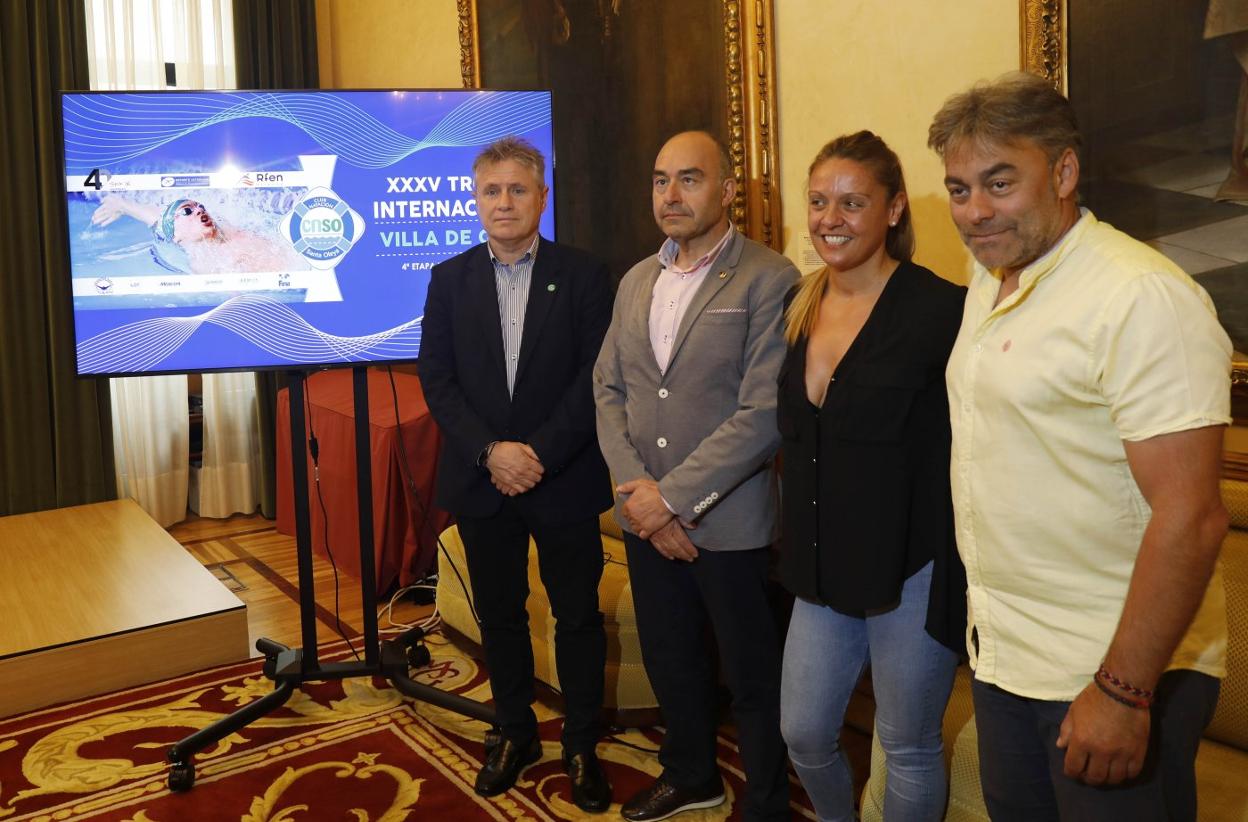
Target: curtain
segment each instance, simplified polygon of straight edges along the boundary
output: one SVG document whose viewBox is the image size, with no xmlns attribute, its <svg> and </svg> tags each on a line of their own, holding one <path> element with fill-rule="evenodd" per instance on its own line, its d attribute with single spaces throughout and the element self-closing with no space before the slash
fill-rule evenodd
<svg viewBox="0 0 1248 822">
<path fill-rule="evenodd" d="M 157 522 L 166 527 L 186 517 L 189 474 L 189 427 L 187 377 L 183 375 L 128 377 L 111 379 L 113 448 L 118 494 L 133 499 Z M 132 90 L 165 88 L 166 41 L 162 34 L 166 24 L 173 24 L 172 10 L 159 0 L 84 0 L 88 37 L 87 52 L 92 90 Z"/>
<path fill-rule="evenodd" d="M 235 513 L 253 514 L 259 504 L 261 463 L 256 380 L 253 371 L 217 374 L 205 374 L 203 382 L 203 418 L 204 434 L 202 466 L 197 473 L 191 496 L 191 508 L 203 517 L 227 517 Z"/>
<path fill-rule="evenodd" d="M 113 379 L 111 389 L 116 480 L 119 495 L 133 499 L 164 528 L 185 518 L 187 509 L 189 470 L 189 424 L 186 374 Z"/>
<path fill-rule="evenodd" d="M 115 498 L 108 385 L 104 380 L 76 378 L 70 303 L 70 284 L 59 139 L 60 121 L 58 91 L 87 88 L 86 31 L 81 0 L 8 1 L 0 3 L 0 194 L 4 227 L 0 235 L 0 379 L 0 516 Z"/>
<path fill-rule="evenodd" d="M 182 0 L 175 5 L 177 31 L 186 32 L 177 42 L 180 47 L 177 62 L 177 87 L 184 89 L 235 89 L 235 59 L 233 38 L 232 9 L 228 0 Z"/>
<path fill-rule="evenodd" d="M 91 88 L 101 90 L 166 89 L 166 62 L 174 64 L 177 89 L 233 88 L 235 67 L 231 10 L 228 0 L 84 0 L 88 36 L 87 53 L 91 69 Z"/>
<path fill-rule="evenodd" d="M 91 68 L 91 89 L 100 90 L 160 89 L 164 87 L 165 61 L 161 32 L 162 26 L 161 3 L 156 0 L 87 0 L 84 4 L 88 30 L 87 55 Z"/>
<path fill-rule="evenodd" d="M 238 87 L 248 89 L 285 89 L 316 88 L 319 84 L 315 10 L 313 0 L 233 0 L 236 63 Z"/>
<path fill-rule="evenodd" d="M 253 513 L 259 504 L 259 474 L 262 469 L 256 384 L 254 373 L 203 374 L 203 441 L 202 464 L 194 474 L 191 508 L 204 517 L 227 517 L 235 513 Z M 228 0 L 183 0 L 177 7 L 179 18 L 178 30 L 187 32 L 180 43 L 186 50 L 178 62 L 178 84 L 180 88 L 237 88 L 232 7 Z"/>
<path fill-rule="evenodd" d="M 174 87 L 181 89 L 234 87 L 233 34 L 229 3 L 221 0 L 85 0 L 92 88 L 108 90 L 167 89 L 166 62 L 175 66 Z M 113 431 L 117 484 L 121 493 L 135 499 L 154 519 L 166 526 L 185 518 L 191 479 L 187 387 L 186 375 L 113 379 Z M 215 398 L 211 413 L 205 408 L 203 427 L 204 461 L 195 485 L 199 493 L 192 506 L 200 511 L 225 511 L 206 516 L 227 516 L 235 511 L 251 512 L 256 508 L 255 482 L 248 481 L 234 489 L 231 478 L 244 477 L 255 470 L 236 444 L 256 442 L 255 387 L 237 390 L 238 376 L 204 375 L 204 393 Z"/>
<path fill-rule="evenodd" d="M 234 0 L 235 49 L 238 87 L 248 89 L 284 89 L 315 88 L 319 86 L 314 3 L 310 0 Z M 276 517 L 276 398 L 278 390 L 286 385 L 285 375 L 279 372 L 257 372 L 256 377 L 263 467 L 260 476 L 262 513 L 269 518 Z"/>
</svg>

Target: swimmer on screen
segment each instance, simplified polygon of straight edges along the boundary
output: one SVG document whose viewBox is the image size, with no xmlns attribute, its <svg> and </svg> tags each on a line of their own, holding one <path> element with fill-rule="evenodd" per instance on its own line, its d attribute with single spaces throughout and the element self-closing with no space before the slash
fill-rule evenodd
<svg viewBox="0 0 1248 822">
<path fill-rule="evenodd" d="M 301 270 L 308 268 L 308 262 L 290 246 L 279 239 L 243 228 L 223 227 L 213 219 L 203 204 L 191 199 L 175 199 L 162 210 L 159 206 L 135 202 L 117 195 L 108 195 L 92 215 L 91 222 L 101 227 L 107 226 L 125 215 L 150 226 L 156 239 L 176 244 L 186 253 L 192 273 L 199 274 Z"/>
</svg>

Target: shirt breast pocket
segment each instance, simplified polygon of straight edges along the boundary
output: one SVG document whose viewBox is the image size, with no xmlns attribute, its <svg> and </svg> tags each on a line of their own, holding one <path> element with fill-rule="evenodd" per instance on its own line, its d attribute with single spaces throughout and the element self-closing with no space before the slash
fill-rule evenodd
<svg viewBox="0 0 1248 822">
<path fill-rule="evenodd" d="M 830 388 L 830 394 L 835 397 L 829 421 L 832 436 L 845 440 L 881 443 L 899 443 L 903 440 L 917 396 L 927 382 L 921 368 L 892 368 L 862 369 L 851 377 L 839 381 Z"/>
</svg>

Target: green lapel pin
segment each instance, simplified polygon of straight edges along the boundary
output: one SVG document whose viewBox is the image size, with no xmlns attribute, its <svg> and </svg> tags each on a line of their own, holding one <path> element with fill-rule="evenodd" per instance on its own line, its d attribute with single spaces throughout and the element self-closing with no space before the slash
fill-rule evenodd
<svg viewBox="0 0 1248 822">
<path fill-rule="evenodd" d="M 546 287 L 548 292 L 554 292 L 556 289 L 556 285 L 553 283 L 548 283 Z"/>
</svg>

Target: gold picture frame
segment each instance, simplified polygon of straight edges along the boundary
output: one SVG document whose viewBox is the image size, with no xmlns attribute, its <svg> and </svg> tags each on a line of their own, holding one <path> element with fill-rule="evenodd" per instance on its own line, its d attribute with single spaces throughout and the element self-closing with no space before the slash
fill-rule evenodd
<svg viewBox="0 0 1248 822">
<path fill-rule="evenodd" d="M 1021 68 L 1048 80 L 1060 91 L 1067 93 L 1067 0 L 1020 0 L 1020 44 Z"/>
<path fill-rule="evenodd" d="M 732 208 L 733 221 L 750 237 L 779 251 L 784 246 L 779 191 L 777 113 L 775 81 L 774 21 L 773 0 L 722 0 L 725 65 L 723 73 L 728 103 L 728 149 L 738 184 L 738 194 Z M 461 75 L 464 88 L 479 88 L 481 73 L 477 0 L 457 0 Z"/>
</svg>

